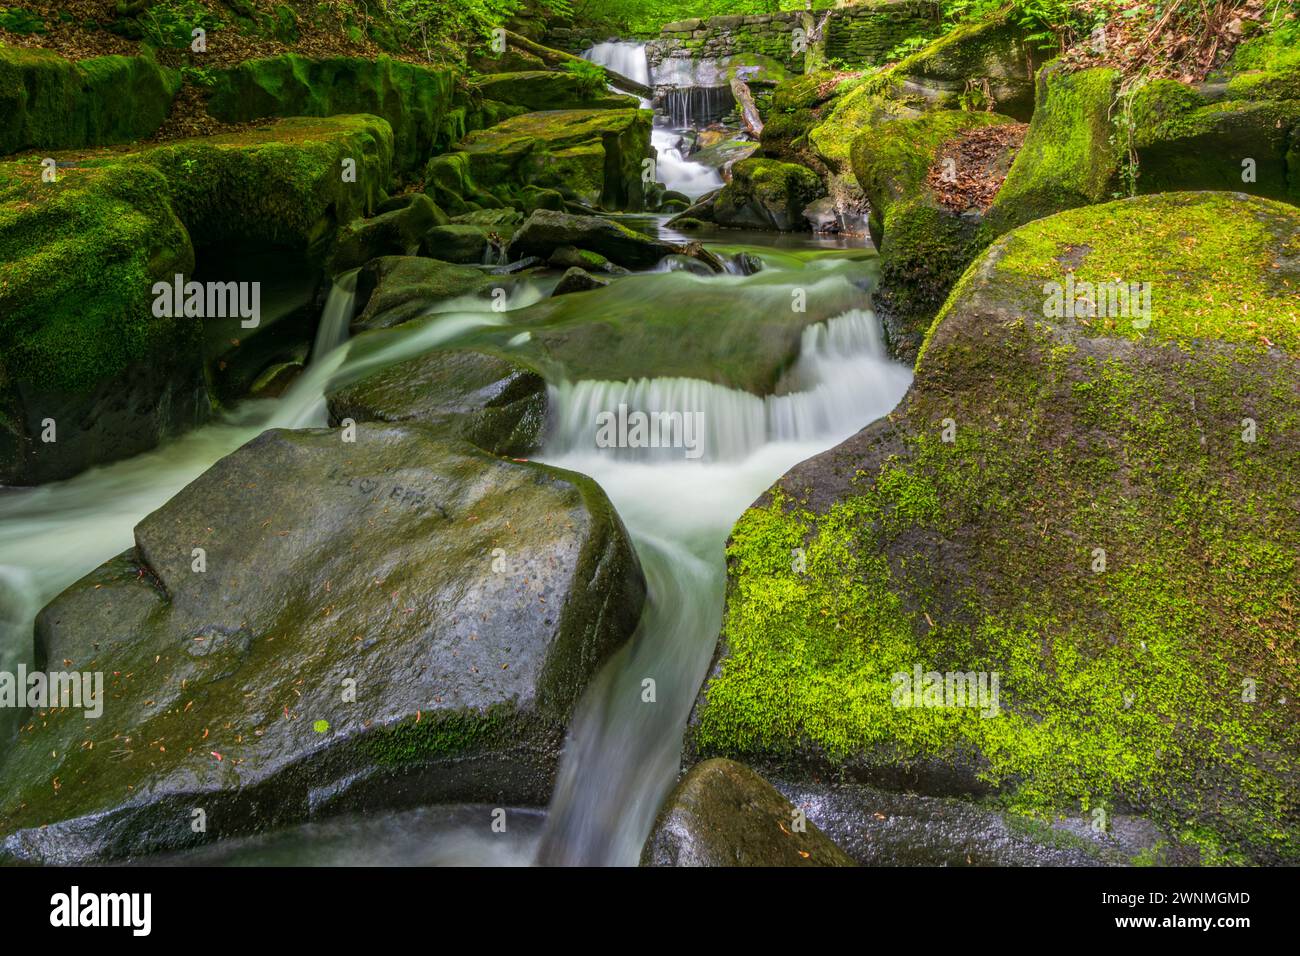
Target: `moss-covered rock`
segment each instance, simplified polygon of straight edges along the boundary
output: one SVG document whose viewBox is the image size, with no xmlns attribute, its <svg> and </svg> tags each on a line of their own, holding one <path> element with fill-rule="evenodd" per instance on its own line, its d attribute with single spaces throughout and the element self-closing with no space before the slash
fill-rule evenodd
<svg viewBox="0 0 1300 956">
<path fill-rule="evenodd" d="M 459 296 L 476 294 L 489 286 L 491 278 L 479 269 L 426 257 L 389 256 L 371 260 L 363 266 L 357 276 L 355 314 L 350 327 L 354 334 L 367 330 L 396 326 L 425 314 L 432 304 Z"/>
<path fill-rule="evenodd" d="M 1211 860 L 1300 860 L 1300 704 L 1295 693 L 1295 608 L 1300 601 L 1300 397 L 1299 212 L 1293 207 L 1240 194 L 1178 192 L 1074 210 L 1022 227 L 997 242 L 964 276 L 929 336 L 909 398 L 889 417 L 789 473 L 738 522 L 729 545 L 729 585 L 720 656 L 694 715 L 689 741 L 698 756 L 730 756 L 804 776 L 831 768 L 862 781 L 933 792 L 997 794 L 1008 807 L 1030 813 L 1143 813 Z M 1150 308 L 1094 292 L 1089 311 L 1082 283 L 1150 282 Z M 960 699 L 948 673 L 999 681 L 997 700 Z M 911 696 L 916 671 L 940 675 L 935 698 Z M 1056 294 L 1067 286 L 1081 298 L 1067 311 Z"/>
<path fill-rule="evenodd" d="M 495 356 L 469 350 L 435 351 L 371 374 L 359 382 L 334 390 L 327 396 L 331 422 L 336 425 L 349 418 L 359 422 L 418 422 L 454 434 L 495 455 L 516 457 L 529 454 L 540 445 L 546 421 L 547 397 L 545 381 L 536 372 Z"/>
<path fill-rule="evenodd" d="M 817 174 L 803 166 L 769 159 L 749 158 L 733 165 L 731 180 L 719 193 L 713 205 L 713 219 L 719 225 L 736 227 L 792 231 L 805 230 L 809 227 L 802 213 L 808 205 L 825 194 L 825 188 Z"/>
<path fill-rule="evenodd" d="M 391 175 L 393 159 L 393 132 L 387 121 L 372 115 L 318 117 L 298 117 L 276 121 L 245 131 L 168 142 L 130 155 L 121 161 L 146 165 L 162 172 L 173 207 L 198 246 L 229 240 L 257 240 L 293 246 L 321 260 L 334 240 L 339 226 L 369 214 L 378 204 Z"/>
<path fill-rule="evenodd" d="M 972 131 L 1013 121 L 996 113 L 934 110 L 915 117 L 887 121 L 871 127 L 854 139 L 852 157 L 855 176 L 870 205 L 869 227 L 881 256 L 881 283 L 876 296 L 893 352 L 906 360 L 914 357 L 923 337 L 957 279 L 986 243 L 981 231 L 979 210 L 953 210 L 941 204 L 927 180 L 945 145 Z"/>
<path fill-rule="evenodd" d="M 423 238 L 430 230 L 450 223 L 450 218 L 423 193 L 416 193 L 400 207 L 367 219 L 354 220 L 340 230 L 328 270 L 335 275 L 359 267 L 372 259 L 384 256 L 401 256 L 410 255 L 417 251 Z"/>
<path fill-rule="evenodd" d="M 575 74 L 556 71 L 534 70 L 510 73 L 495 73 L 476 80 L 473 86 L 484 98 L 524 107 L 529 111 L 585 109 L 637 109 L 640 101 L 634 96 L 608 92 L 603 88 L 593 91 Z"/>
<path fill-rule="evenodd" d="M 212 93 L 206 108 L 214 117 L 229 122 L 242 122 L 267 117 L 323 117 L 341 114 L 373 114 L 386 119 L 393 129 L 395 144 L 395 169 L 405 172 L 418 171 L 432 155 L 443 151 L 464 133 L 466 115 L 456 96 L 453 71 L 416 65 L 381 55 L 374 59 L 346 57 L 315 59 L 289 53 L 274 57 L 245 61 L 232 68 L 213 71 Z M 463 112 L 453 115 L 459 106 Z"/>
<path fill-rule="evenodd" d="M 0 393 L 0 471 L 6 483 L 28 483 L 70 476 L 86 467 L 138 453 L 206 416 L 209 407 L 203 384 L 204 319 L 155 317 L 153 283 L 193 274 L 197 249 L 224 243 L 261 242 L 280 245 L 319 263 L 331 245 L 337 226 L 373 209 L 391 170 L 391 130 L 381 118 L 365 116 L 283 120 L 254 130 L 140 148 L 56 154 L 56 181 L 44 182 L 38 157 L 0 162 Z M 46 419 L 53 419 L 63 440 L 42 441 Z M 356 180 L 343 179 L 343 160 L 355 160 Z"/>
<path fill-rule="evenodd" d="M 1025 32 L 1009 14 L 999 14 L 962 25 L 903 59 L 889 72 L 890 82 L 920 94 L 940 108 L 952 108 L 964 105 L 992 109 L 1021 120 L 1028 120 L 1034 111 L 1035 99 L 1033 77 L 1050 53 L 1026 38 Z"/>
<path fill-rule="evenodd" d="M 148 137 L 163 124 L 181 82 L 180 74 L 145 56 L 102 56 L 74 62 L 46 49 L 0 46 L 0 155 L 31 149 L 59 150 L 125 143 Z"/>
<path fill-rule="evenodd" d="M 861 306 L 863 291 L 874 279 L 874 259 L 865 258 L 809 265 L 802 286 L 807 291 L 805 312 L 792 308 L 790 270 L 763 270 L 752 276 L 697 275 L 684 270 L 646 275 L 631 275 L 580 295 L 561 295 L 512 311 L 510 327 L 487 327 L 468 336 L 465 343 L 533 368 L 553 383 L 592 380 L 618 382 L 648 378 L 688 378 L 746 391 L 758 396 L 772 395 L 799 356 L 804 329 Z"/>
<path fill-rule="evenodd" d="M 201 330 L 194 319 L 155 317 L 152 308 L 152 284 L 192 270 L 195 256 L 188 235 L 167 198 L 167 183 L 155 168 L 120 164 L 60 170 L 56 183 L 42 182 L 43 166 L 35 158 L 0 163 L 0 484 L 27 484 L 67 477 L 89 466 L 145 451 L 165 436 L 204 420 L 209 408 L 203 382 Z"/>
<path fill-rule="evenodd" d="M 1268 73 L 1234 77 L 1226 88 L 1227 99 L 1216 98 L 1189 85 L 1170 80 L 1157 80 L 1136 89 L 1128 105 L 1133 129 L 1132 145 L 1136 156 L 1136 186 L 1140 192 L 1205 189 L 1238 190 L 1300 204 L 1300 167 L 1287 157 L 1300 135 L 1300 66 L 1289 73 Z"/>
<path fill-rule="evenodd" d="M 537 111 L 510 118 L 488 129 L 469 134 L 456 148 L 468 157 L 468 171 L 479 188 L 489 188 L 503 200 L 524 187 L 554 188 L 568 198 L 614 210 L 641 210 L 643 203 L 643 162 L 654 155 L 650 142 L 651 113 L 640 109 L 580 110 Z"/>
<path fill-rule="evenodd" d="M 1070 74 L 1054 64 L 1041 71 L 1038 82 L 1038 105 L 1023 147 L 987 218 L 990 236 L 1056 212 L 1133 193 L 1204 189 L 1234 190 L 1299 203 L 1295 146 L 1300 128 L 1300 67 L 1249 72 L 1227 72 L 1222 78 L 1195 86 L 1164 78 L 1134 85 L 1122 93 L 1119 73 L 1102 67 Z"/>
</svg>

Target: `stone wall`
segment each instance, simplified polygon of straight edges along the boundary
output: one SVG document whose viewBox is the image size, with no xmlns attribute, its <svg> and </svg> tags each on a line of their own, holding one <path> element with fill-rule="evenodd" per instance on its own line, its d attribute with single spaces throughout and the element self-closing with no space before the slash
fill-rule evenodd
<svg viewBox="0 0 1300 956">
<path fill-rule="evenodd" d="M 771 57 L 793 72 L 803 71 L 804 51 L 795 49 L 794 30 L 803 27 L 802 10 L 769 15 L 724 15 L 702 20 L 698 18 L 667 24 L 647 46 L 647 58 L 653 70 L 666 58 L 717 58 L 747 54 Z M 869 66 L 885 62 L 890 51 L 908 37 L 937 31 L 935 4 L 926 0 L 870 0 L 862 3 L 811 14 L 818 24 L 829 12 L 830 18 L 826 26 L 826 56 L 854 67 Z"/>
</svg>

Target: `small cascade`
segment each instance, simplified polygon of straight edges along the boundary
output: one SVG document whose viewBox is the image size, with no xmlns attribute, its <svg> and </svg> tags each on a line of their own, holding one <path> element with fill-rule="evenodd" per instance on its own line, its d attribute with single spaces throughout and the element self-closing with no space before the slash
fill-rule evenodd
<svg viewBox="0 0 1300 956">
<path fill-rule="evenodd" d="M 711 96 L 715 101 L 720 94 L 704 93 L 693 101 L 694 90 L 675 89 L 668 96 L 675 96 L 679 119 L 657 110 L 652 135 L 652 145 L 656 152 L 656 178 L 668 189 L 695 199 L 722 186 L 724 182 L 716 169 L 689 161 L 682 153 L 682 131 L 692 127 L 685 121 L 696 109 L 700 115 L 717 108 L 716 103 L 710 108 Z M 604 66 L 648 86 L 658 81 L 649 68 L 644 44 L 620 41 L 599 43 L 580 54 L 584 59 Z M 651 102 L 642 100 L 642 108 L 651 108 Z"/>
<path fill-rule="evenodd" d="M 311 359 L 314 363 L 346 342 L 355 306 L 355 293 L 358 270 L 353 270 L 336 277 L 320 320 L 311 353 Z"/>
<path fill-rule="evenodd" d="M 679 129 L 699 129 L 719 121 L 736 108 L 736 102 L 729 86 L 694 86 L 668 89 L 661 97 L 662 110 L 672 128 Z"/>
<path fill-rule="evenodd" d="M 888 359 L 874 312 L 859 308 L 803 330 L 800 358 L 781 384 L 789 393 L 763 397 L 697 379 L 671 378 L 565 383 L 550 387 L 551 430 L 547 445 L 548 453 L 560 455 L 606 454 L 623 461 L 662 462 L 698 459 L 707 462 L 737 462 L 771 442 L 805 442 L 843 437 L 852 432 L 856 409 L 890 408 L 911 377 L 906 369 Z M 601 426 L 632 440 L 613 447 L 602 447 Z M 645 424 L 638 439 L 637 422 Z"/>
<path fill-rule="evenodd" d="M 601 65 L 643 85 L 651 86 L 651 75 L 643 43 L 624 41 L 610 41 L 596 44 L 581 54 L 582 58 Z"/>
</svg>

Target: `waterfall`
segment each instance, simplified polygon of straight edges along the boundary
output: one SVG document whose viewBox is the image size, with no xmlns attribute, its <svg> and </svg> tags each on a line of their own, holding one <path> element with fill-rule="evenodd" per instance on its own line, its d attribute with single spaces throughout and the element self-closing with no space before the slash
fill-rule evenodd
<svg viewBox="0 0 1300 956">
<path fill-rule="evenodd" d="M 738 462 L 772 442 L 807 442 L 850 435 L 858 409 L 891 408 L 910 375 L 888 358 L 873 311 L 856 309 L 803 330 L 799 359 L 782 384 L 800 390 L 765 398 L 697 379 L 671 378 L 563 383 L 550 387 L 551 428 L 547 445 L 548 453 L 571 457 L 602 452 L 625 461 L 660 462 L 686 459 L 683 446 L 597 448 L 597 437 L 603 414 L 618 415 L 620 407 L 645 414 L 652 422 L 681 422 L 683 431 L 692 417 L 702 425 L 703 462 Z"/>
<path fill-rule="evenodd" d="M 581 54 L 582 58 L 599 64 L 645 86 L 651 86 L 651 76 L 645 51 L 645 44 L 625 41 L 599 42 Z"/>
<path fill-rule="evenodd" d="M 657 113 L 652 134 L 652 145 L 656 152 L 656 178 L 666 189 L 682 193 L 693 200 L 724 185 L 717 169 L 685 159 L 681 150 L 682 138 L 680 133 L 689 127 L 691 91 L 677 90 L 677 94 L 684 94 L 686 105 L 680 109 L 680 120 Z M 620 41 L 596 44 L 581 54 L 583 58 L 609 68 L 645 85 L 652 86 L 656 79 L 649 68 L 644 44 Z M 642 100 L 642 108 L 651 108 L 650 102 Z M 703 94 L 701 102 L 708 100 L 710 94 Z"/>
<path fill-rule="evenodd" d="M 707 670 L 720 629 L 725 582 L 724 543 L 737 517 L 776 479 L 800 461 L 834 445 L 892 409 L 911 383 L 910 369 L 888 361 L 875 315 L 868 309 L 856 309 L 804 330 L 800 357 L 781 384 L 801 390 L 765 398 L 699 381 L 679 379 L 576 383 L 558 386 L 550 393 L 554 426 L 541 460 L 591 475 L 609 495 L 633 538 L 648 584 L 647 604 L 636 634 L 603 668 L 584 695 L 572 723 L 537 858 L 543 864 L 632 865 L 677 774 L 685 723 Z M 621 403 L 642 411 L 702 412 L 706 426 L 706 455 L 696 462 L 664 449 L 599 448 L 594 441 L 596 415 L 615 411 Z M 646 679 L 654 680 L 655 701 L 643 698 Z"/>
<path fill-rule="evenodd" d="M 320 320 L 311 353 L 312 362 L 317 361 L 347 341 L 350 322 L 354 314 L 356 281 L 359 270 L 352 270 L 336 278 L 332 287 Z"/>
<path fill-rule="evenodd" d="M 670 89 L 663 96 L 663 110 L 672 127 L 678 129 L 697 129 L 719 121 L 736 107 L 736 102 L 729 86 L 696 86 L 692 87 Z"/>
</svg>

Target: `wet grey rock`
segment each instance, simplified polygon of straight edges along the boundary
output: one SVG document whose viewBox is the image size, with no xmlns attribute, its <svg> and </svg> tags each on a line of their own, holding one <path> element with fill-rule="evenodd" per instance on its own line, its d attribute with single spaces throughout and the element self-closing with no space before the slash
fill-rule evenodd
<svg viewBox="0 0 1300 956">
<path fill-rule="evenodd" d="M 756 773 L 735 761 L 716 759 L 699 764 L 686 774 L 667 798 L 641 854 L 642 866 L 853 866 L 855 862 L 812 822 L 803 820 L 788 800 Z"/>
<path fill-rule="evenodd" d="M 540 209 L 532 213 L 515 233 L 509 244 L 508 257 L 514 260 L 534 255 L 546 259 L 561 246 L 572 246 L 598 253 L 618 265 L 633 269 L 650 269 L 665 256 L 679 250 L 672 244 L 643 235 L 609 219 L 593 216 L 582 216 Z"/>
<path fill-rule="evenodd" d="M 268 431 L 220 461 L 136 527 L 134 549 L 69 588 L 43 611 L 38 622 L 44 657 L 106 674 L 103 718 L 87 719 L 79 709 L 49 712 L 25 725 L 0 765 L 0 860 L 56 863 L 113 859 L 269 829 L 337 812 L 368 811 L 447 801 L 533 806 L 547 801 L 571 712 L 590 676 L 636 626 L 645 589 L 639 565 L 618 516 L 596 483 L 574 473 L 500 458 L 424 424 L 361 423 L 351 444 L 333 430 Z M 191 829 L 195 807 L 205 812 L 206 833 Z M 194 548 L 202 548 L 206 571 L 196 572 Z"/>
<path fill-rule="evenodd" d="M 1149 861 L 1170 864 L 1193 862 L 1195 855 L 1176 848 L 1160 830 L 1144 818 L 1115 815 L 1108 820 L 1109 832 L 1096 832 L 1082 815 L 1065 820 L 1039 821 L 961 799 L 932 797 L 853 784 L 832 785 L 776 780 L 774 786 L 862 866 L 1078 866 L 1128 865 L 1145 854 Z"/>
</svg>

